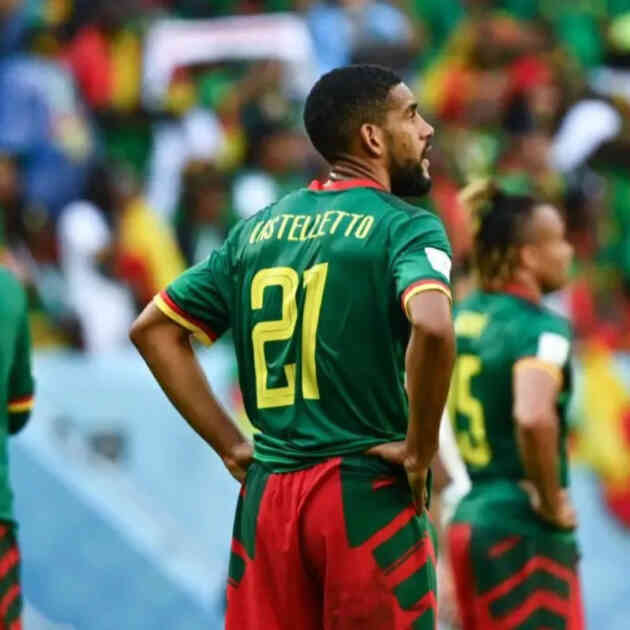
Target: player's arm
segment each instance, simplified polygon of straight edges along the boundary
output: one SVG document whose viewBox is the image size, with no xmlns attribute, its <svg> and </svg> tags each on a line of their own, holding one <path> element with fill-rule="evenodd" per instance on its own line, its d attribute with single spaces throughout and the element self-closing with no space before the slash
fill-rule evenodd
<svg viewBox="0 0 630 630">
<path fill-rule="evenodd" d="M 230 472 L 237 480 L 242 482 L 252 458 L 252 446 L 234 423 L 212 393 L 210 386 L 192 348 L 190 341 L 191 331 L 164 315 L 152 302 L 144 309 L 131 328 L 130 337 L 160 385 L 173 404 L 196 432 L 217 452 Z"/>
<path fill-rule="evenodd" d="M 514 405 L 513 413 L 516 424 L 517 439 L 526 475 L 531 486 L 524 486 L 530 494 L 533 507 L 544 520 L 563 528 L 573 528 L 576 524 L 575 513 L 569 501 L 566 491 L 561 488 L 558 472 L 559 419 L 556 412 L 556 401 L 561 385 L 562 374 L 557 366 L 532 358 L 520 360 L 515 366 L 513 377 Z"/>
<path fill-rule="evenodd" d="M 423 505 L 425 482 L 429 467 L 437 452 L 439 440 L 439 427 L 448 392 L 455 355 L 455 342 L 449 297 L 441 291 L 423 291 L 411 297 L 407 303 L 407 313 L 412 328 L 406 354 L 407 387 L 409 400 L 409 416 L 404 465 L 411 484 L 417 506 Z"/>
<path fill-rule="evenodd" d="M 14 434 L 20 431 L 26 424 L 30 417 L 34 402 L 34 382 L 31 367 L 31 341 L 28 320 L 28 310 L 26 298 L 22 291 L 23 304 L 19 324 L 10 375 L 8 406 L 8 433 Z"/>
</svg>

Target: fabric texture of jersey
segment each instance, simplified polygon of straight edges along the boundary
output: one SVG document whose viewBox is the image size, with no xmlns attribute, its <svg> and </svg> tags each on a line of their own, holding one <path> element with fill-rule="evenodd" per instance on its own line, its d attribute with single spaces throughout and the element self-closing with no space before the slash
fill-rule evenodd
<svg viewBox="0 0 630 630">
<path fill-rule="evenodd" d="M 434 532 L 427 515 L 417 516 L 411 500 L 410 490 L 404 474 L 375 458 L 354 455 L 328 460 L 304 470 L 280 474 L 271 473 L 263 464 L 255 462 L 250 468 L 238 502 L 229 572 L 226 630 L 318 630 L 322 628 L 347 629 L 435 630 L 436 624 L 436 589 Z"/>
<path fill-rule="evenodd" d="M 18 432 L 25 424 L 33 404 L 34 386 L 31 369 L 31 347 L 27 313 L 26 297 L 21 286 L 15 277 L 7 270 L 0 266 L 0 329 L 2 333 L 0 337 L 0 520 L 12 521 L 13 517 L 13 496 L 9 481 L 8 442 L 8 434 Z"/>
<path fill-rule="evenodd" d="M 449 295 L 450 247 L 440 220 L 432 214 L 404 202 L 367 181 L 350 181 L 298 190 L 233 228 L 224 245 L 204 262 L 188 270 L 156 298 L 155 303 L 164 312 L 208 344 L 231 328 L 239 367 L 239 374 L 247 415 L 259 432 L 255 437 L 255 458 L 275 471 L 298 470 L 330 457 L 359 452 L 378 443 L 405 438 L 408 406 L 404 385 L 404 356 L 410 328 L 404 310 L 410 297 L 423 290 L 439 290 Z"/>
<path fill-rule="evenodd" d="M 558 458 L 558 477 L 563 488 L 569 484 L 567 457 L 567 408 L 572 386 L 570 362 L 571 331 L 568 322 L 542 305 L 510 293 L 493 293 L 477 292 L 457 306 L 455 314 L 455 329 L 457 340 L 457 357 L 448 404 L 449 411 L 459 449 L 472 482 L 472 488 L 458 506 L 453 520 L 469 522 L 489 529 L 527 535 L 552 535 L 574 545 L 574 533 L 556 529 L 541 522 L 531 508 L 527 496 L 517 483 L 526 478 L 517 444 L 513 414 L 513 372 L 520 366 L 533 363 L 563 381 L 557 403 L 559 423 Z"/>
</svg>

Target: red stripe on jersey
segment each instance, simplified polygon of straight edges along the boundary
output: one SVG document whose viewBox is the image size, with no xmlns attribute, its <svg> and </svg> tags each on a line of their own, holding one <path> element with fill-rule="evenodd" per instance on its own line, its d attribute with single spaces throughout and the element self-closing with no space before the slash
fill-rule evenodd
<svg viewBox="0 0 630 630">
<path fill-rule="evenodd" d="M 381 184 L 369 179 L 348 179 L 338 181 L 328 180 L 323 183 L 317 180 L 313 180 L 309 186 L 308 189 L 312 191 L 342 191 L 350 189 L 363 187 L 368 188 L 373 188 L 386 191 L 386 188 Z"/>
<path fill-rule="evenodd" d="M 18 405 L 24 403 L 30 402 L 34 397 L 34 394 L 29 394 L 31 395 L 27 395 L 13 399 L 9 400 L 9 405 Z"/>
<path fill-rule="evenodd" d="M 160 292 L 161 298 L 165 301 L 168 306 L 180 316 L 199 328 L 208 335 L 211 341 L 215 341 L 219 336 L 206 324 L 200 320 L 192 316 L 175 303 L 165 290 Z"/>
</svg>

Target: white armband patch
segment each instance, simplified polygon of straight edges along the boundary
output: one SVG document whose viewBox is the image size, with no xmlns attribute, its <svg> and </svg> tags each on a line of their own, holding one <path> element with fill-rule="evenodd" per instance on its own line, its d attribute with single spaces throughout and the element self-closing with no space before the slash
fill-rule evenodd
<svg viewBox="0 0 630 630">
<path fill-rule="evenodd" d="M 540 334 L 538 342 L 537 358 L 556 365 L 562 369 L 568 358 L 570 350 L 570 344 L 569 340 L 559 334 L 547 332 Z"/>
<path fill-rule="evenodd" d="M 426 247 L 425 250 L 428 260 L 433 269 L 441 274 L 450 282 L 451 267 L 452 265 L 451 260 L 447 254 L 441 250 L 430 247 Z"/>
</svg>

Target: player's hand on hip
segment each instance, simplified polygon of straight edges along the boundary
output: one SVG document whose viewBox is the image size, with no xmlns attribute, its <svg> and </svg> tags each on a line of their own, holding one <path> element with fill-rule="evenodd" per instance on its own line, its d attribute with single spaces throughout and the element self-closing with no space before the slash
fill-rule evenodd
<svg viewBox="0 0 630 630">
<path fill-rule="evenodd" d="M 391 464 L 402 466 L 404 465 L 406 454 L 406 443 L 403 439 L 402 441 L 394 441 L 380 444 L 369 449 L 364 454 L 376 456 Z"/>
<path fill-rule="evenodd" d="M 418 515 L 422 515 L 426 509 L 428 498 L 427 480 L 429 472 L 429 467 L 419 467 L 407 457 L 404 462 L 404 466 L 409 484 L 411 489 L 412 499 Z"/>
<path fill-rule="evenodd" d="M 542 501 L 539 493 L 534 484 L 529 481 L 522 481 L 520 485 L 528 495 L 532 508 L 541 519 L 550 524 L 560 529 L 571 530 L 577 528 L 577 514 L 570 500 L 568 492 L 564 489 L 559 490 L 557 498 L 552 504 L 548 504 Z"/>
<path fill-rule="evenodd" d="M 557 503 L 550 508 L 542 504 L 537 511 L 538 515 L 545 520 L 555 526 L 562 529 L 571 530 L 577 528 L 577 515 L 566 490 L 560 490 Z"/>
<path fill-rule="evenodd" d="M 250 442 L 246 441 L 234 446 L 229 453 L 222 458 L 225 466 L 234 478 L 242 484 L 246 478 L 247 471 L 253 460 L 253 448 Z"/>
<path fill-rule="evenodd" d="M 414 505 L 419 516 L 424 512 L 427 502 L 427 479 L 429 472 L 429 468 L 418 465 L 416 460 L 408 456 L 406 440 L 380 444 L 367 450 L 365 454 L 376 456 L 391 464 L 402 466 L 405 470 L 412 494 Z"/>
</svg>

